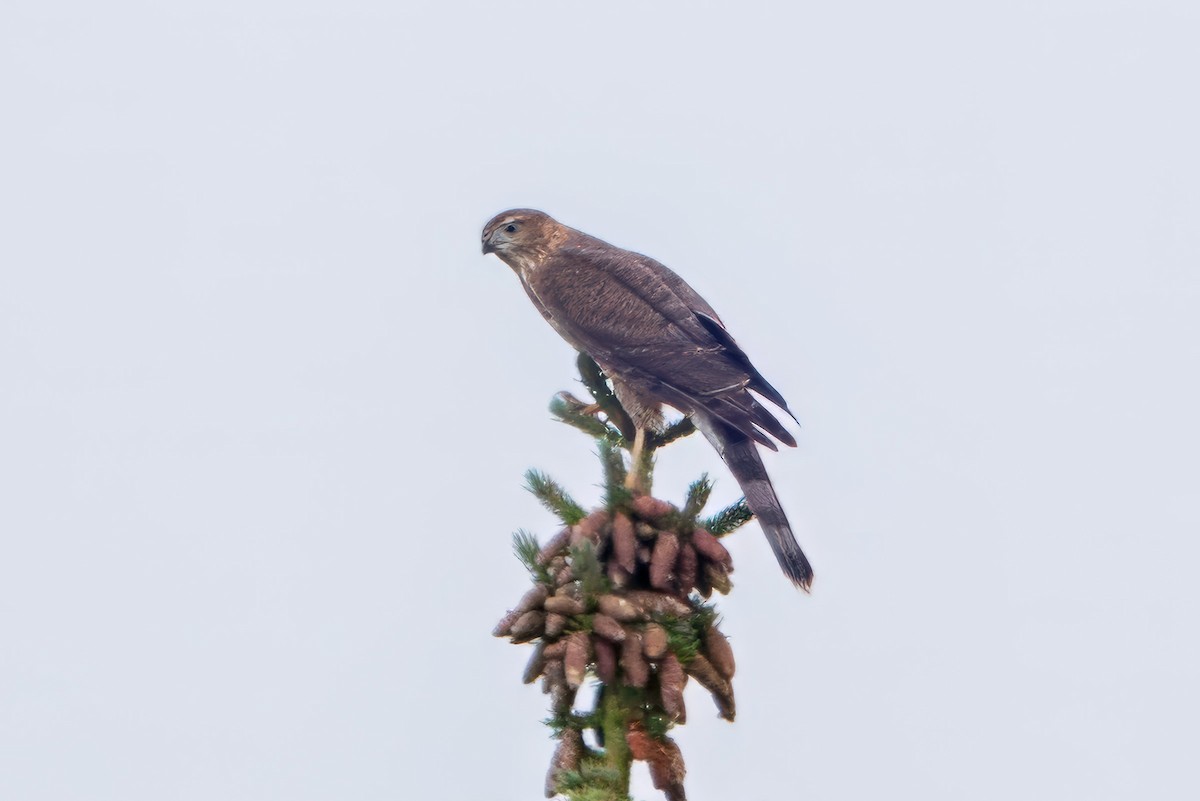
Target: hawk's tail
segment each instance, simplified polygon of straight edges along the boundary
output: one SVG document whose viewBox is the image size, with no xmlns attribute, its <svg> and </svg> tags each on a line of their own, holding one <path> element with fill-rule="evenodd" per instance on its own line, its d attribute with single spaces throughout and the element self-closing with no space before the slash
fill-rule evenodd
<svg viewBox="0 0 1200 801">
<path fill-rule="evenodd" d="M 749 508 L 757 517 L 783 571 L 793 583 L 805 591 L 809 591 L 813 576 L 812 568 L 797 542 L 755 445 L 751 439 L 722 421 L 715 419 L 702 411 L 694 413 L 693 421 L 722 457 L 744 493 Z"/>
</svg>

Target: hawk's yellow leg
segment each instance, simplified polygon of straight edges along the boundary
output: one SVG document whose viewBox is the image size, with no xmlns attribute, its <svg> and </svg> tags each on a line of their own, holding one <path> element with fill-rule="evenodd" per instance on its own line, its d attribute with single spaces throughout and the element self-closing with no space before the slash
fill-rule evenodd
<svg viewBox="0 0 1200 801">
<path fill-rule="evenodd" d="M 625 488 L 635 492 L 643 489 L 643 455 L 646 434 L 645 429 L 638 427 L 636 431 L 633 446 L 631 450 L 631 461 L 630 468 L 627 474 L 625 484 Z"/>
</svg>

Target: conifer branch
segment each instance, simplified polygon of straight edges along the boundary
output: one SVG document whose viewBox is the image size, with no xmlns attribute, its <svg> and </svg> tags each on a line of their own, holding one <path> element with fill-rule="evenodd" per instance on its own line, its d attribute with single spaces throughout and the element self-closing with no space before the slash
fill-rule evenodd
<svg viewBox="0 0 1200 801">
<path fill-rule="evenodd" d="M 577 359 L 577 366 L 583 382 L 603 412 L 626 440 L 632 442 L 635 432 L 635 427 L 631 418 L 622 406 L 608 383 L 607 378 L 599 366 L 590 356 L 580 353 Z"/>
<path fill-rule="evenodd" d="M 568 392 L 560 392 L 550 401 L 549 410 L 559 421 L 572 426 L 595 438 L 620 444 L 624 441 L 619 431 L 613 426 L 599 419 L 592 414 L 587 413 L 588 406 Z"/>
<path fill-rule="evenodd" d="M 740 499 L 714 515 L 699 521 L 699 526 L 707 530 L 718 538 L 731 533 L 754 518 L 744 498 Z"/>
<path fill-rule="evenodd" d="M 632 499 L 632 493 L 624 486 L 627 472 L 620 449 L 608 439 L 602 439 L 597 442 L 599 456 L 604 470 L 605 488 L 604 502 L 607 509 L 611 512 L 628 505 Z"/>
<path fill-rule="evenodd" d="M 575 525 L 587 515 L 584 509 L 570 497 L 568 493 L 556 482 L 547 475 L 531 468 L 525 474 L 527 489 L 535 495 L 547 509 L 556 515 L 567 526 Z"/>
<path fill-rule="evenodd" d="M 660 617 L 657 622 L 667 630 L 668 640 L 671 651 L 685 664 L 691 662 L 702 649 L 705 630 L 712 625 L 717 616 L 715 608 L 709 605 L 702 604 L 697 606 L 693 613 L 686 617 Z"/>
<path fill-rule="evenodd" d="M 608 588 L 605 576 L 596 554 L 596 549 L 590 541 L 585 540 L 569 548 L 572 570 L 585 601 L 590 604 L 597 597 L 605 593 Z"/>
<path fill-rule="evenodd" d="M 689 525 L 695 522 L 696 518 L 707 502 L 713 488 L 713 483 L 706 473 L 690 485 L 688 489 L 685 502 L 680 515 L 684 524 Z"/>
<path fill-rule="evenodd" d="M 624 797 L 628 797 L 632 759 L 629 746 L 626 741 L 626 735 L 632 708 L 624 696 L 623 688 L 618 685 L 605 694 L 600 711 L 605 745 L 605 754 L 607 765 L 617 776 L 613 789 Z"/>
<path fill-rule="evenodd" d="M 696 427 L 690 417 L 684 417 L 666 426 L 662 431 L 650 433 L 647 440 L 647 447 L 653 450 L 666 446 L 678 439 L 688 436 L 696 431 Z"/>
<path fill-rule="evenodd" d="M 541 549 L 540 543 L 535 535 L 523 529 L 518 529 L 513 535 L 513 550 L 518 559 L 526 568 L 535 580 L 544 584 L 550 584 L 552 580 L 546 567 L 541 562 L 539 558 Z"/>
</svg>

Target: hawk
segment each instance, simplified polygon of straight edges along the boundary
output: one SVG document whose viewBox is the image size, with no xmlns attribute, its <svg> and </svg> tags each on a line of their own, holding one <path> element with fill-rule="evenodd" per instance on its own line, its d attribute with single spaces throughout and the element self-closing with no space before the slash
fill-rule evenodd
<svg viewBox="0 0 1200 801">
<path fill-rule="evenodd" d="M 797 542 L 757 450 L 757 444 L 778 451 L 776 440 L 794 448 L 796 440 L 756 396 L 764 398 L 795 419 L 781 394 L 758 372 L 709 304 L 678 275 L 654 259 L 612 245 L 560 223 L 537 209 L 515 209 L 502 212 L 488 222 L 481 233 L 483 254 L 494 253 L 514 270 L 535 307 L 564 340 L 596 361 L 612 381 L 614 391 L 637 428 L 634 446 L 635 464 L 647 431 L 662 426 L 664 403 L 690 417 L 724 461 L 742 489 L 750 510 L 756 515 L 784 573 L 794 583 L 807 591 L 813 578 L 812 568 Z"/>
</svg>

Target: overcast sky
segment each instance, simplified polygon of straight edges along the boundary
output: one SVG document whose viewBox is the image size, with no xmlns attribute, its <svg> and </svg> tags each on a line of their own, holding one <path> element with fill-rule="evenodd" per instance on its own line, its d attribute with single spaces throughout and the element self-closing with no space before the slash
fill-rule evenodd
<svg viewBox="0 0 1200 801">
<path fill-rule="evenodd" d="M 719 605 L 739 659 L 737 723 L 720 722 L 704 694 L 689 688 L 690 723 L 680 731 L 692 801 L 1199 798 L 1200 606 L 1194 580 L 1200 553 L 1200 6 L 1193 2 L 814 3 L 678 2 L 30 2 L 2 0 L 0 25 L 0 798 L 21 801 L 536 799 L 550 753 L 544 696 L 519 682 L 528 651 L 489 637 L 493 623 L 527 586 L 508 539 L 519 526 L 550 535 L 554 522 L 521 487 L 526 467 L 546 468 L 591 504 L 601 476 L 588 439 L 549 420 L 547 401 L 574 384 L 573 355 L 536 313 L 506 266 L 479 253 L 479 228 L 497 210 L 524 205 L 671 265 L 704 295 L 801 419 L 800 447 L 766 461 L 818 576 L 810 598 L 791 589 L 754 525 L 733 538 L 736 591 Z M 672 500 L 703 470 L 718 478 L 715 503 L 733 501 L 738 490 L 706 442 L 690 441 L 661 454 L 658 489 Z"/>
</svg>

